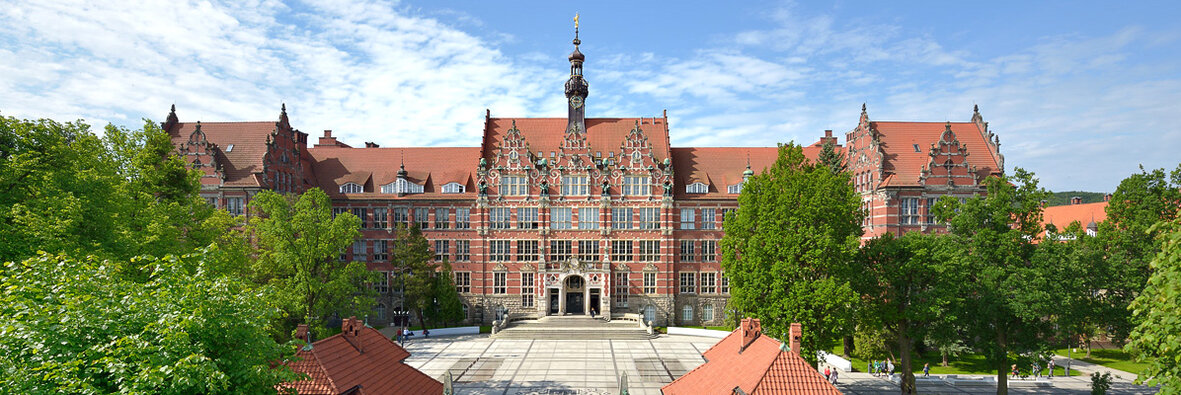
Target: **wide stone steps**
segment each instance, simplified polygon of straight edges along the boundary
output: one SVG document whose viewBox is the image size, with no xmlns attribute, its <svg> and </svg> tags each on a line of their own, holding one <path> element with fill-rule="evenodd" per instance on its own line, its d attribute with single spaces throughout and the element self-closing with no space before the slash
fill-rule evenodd
<svg viewBox="0 0 1181 395">
<path fill-rule="evenodd" d="M 550 316 L 535 320 L 525 320 L 515 321 L 492 337 L 499 339 L 569 340 L 646 340 L 656 337 L 647 333 L 645 329 L 639 328 L 635 322 L 625 321 L 606 322 L 601 319 L 582 316 L 554 317 Z"/>
</svg>

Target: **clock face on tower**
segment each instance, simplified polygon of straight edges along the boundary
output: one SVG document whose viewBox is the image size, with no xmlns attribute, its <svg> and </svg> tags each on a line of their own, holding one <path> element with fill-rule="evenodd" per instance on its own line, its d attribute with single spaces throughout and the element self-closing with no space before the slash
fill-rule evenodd
<svg viewBox="0 0 1181 395">
<path fill-rule="evenodd" d="M 575 96 L 570 99 L 570 104 L 571 108 L 576 109 L 580 108 L 583 104 L 583 98 L 578 96 Z"/>
</svg>

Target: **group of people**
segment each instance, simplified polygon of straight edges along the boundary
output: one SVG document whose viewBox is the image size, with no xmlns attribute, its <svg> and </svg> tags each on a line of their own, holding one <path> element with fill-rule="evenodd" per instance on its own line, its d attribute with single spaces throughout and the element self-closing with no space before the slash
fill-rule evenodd
<svg viewBox="0 0 1181 395">
<path fill-rule="evenodd" d="M 827 381 L 836 386 L 839 373 L 837 369 L 829 365 L 826 365 L 823 373 Z"/>
<path fill-rule="evenodd" d="M 1036 360 L 1031 364 L 1030 373 L 1035 378 L 1041 378 L 1042 367 Z M 1055 362 L 1051 357 L 1046 366 L 1048 373 L 1047 377 L 1051 378 L 1054 377 Z M 1011 369 L 1012 378 L 1016 378 L 1020 377 L 1020 373 L 1017 364 L 1012 364 Z"/>
<path fill-rule="evenodd" d="M 895 367 L 891 359 L 884 360 L 886 361 L 875 360 L 868 362 L 868 366 L 867 370 L 874 376 L 876 377 L 884 375 L 893 375 Z"/>
<path fill-rule="evenodd" d="M 397 333 L 399 343 L 403 343 L 407 340 L 412 336 L 413 336 L 413 332 L 408 329 L 404 327 L 402 330 Z M 429 330 L 424 328 L 422 332 L 424 338 L 429 338 Z"/>
</svg>

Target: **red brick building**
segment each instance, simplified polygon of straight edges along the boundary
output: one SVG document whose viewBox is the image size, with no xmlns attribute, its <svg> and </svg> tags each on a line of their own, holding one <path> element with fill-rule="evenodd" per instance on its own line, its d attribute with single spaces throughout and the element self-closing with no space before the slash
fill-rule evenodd
<svg viewBox="0 0 1181 395">
<path fill-rule="evenodd" d="M 479 147 L 380 147 L 370 142 L 355 148 L 336 139 L 328 130 L 309 148 L 306 134 L 291 127 L 284 107 L 277 122 L 179 122 L 174 108 L 163 125 L 193 166 L 204 171 L 202 195 L 215 205 L 239 214 L 251 195 L 266 188 L 291 193 L 319 186 L 331 196 L 337 211 L 348 210 L 363 219 L 363 235 L 343 257 L 367 263 L 371 269 L 391 273 L 392 228 L 417 223 L 434 247 L 436 259 L 450 261 L 469 321 L 488 323 L 501 311 L 527 315 L 586 314 L 591 308 L 603 314 L 639 313 L 660 324 L 721 324 L 729 284 L 719 265 L 724 213 L 738 208 L 736 199 L 746 178 L 771 165 L 777 157 L 777 147 L 671 147 L 668 117 L 585 118 L 588 93 L 577 37 L 564 92 L 569 104 L 566 118 L 503 118 L 487 113 Z M 945 194 L 965 197 L 978 192 L 982 177 L 1001 171 L 1003 160 L 978 112 L 970 123 L 952 123 L 947 133 L 942 123 L 870 122 L 863 109 L 860 124 L 848 134 L 850 166 L 872 215 L 866 225 L 867 237 L 889 231 L 928 229 L 919 206 L 906 206 Z M 396 280 L 377 285 L 384 296 L 371 317 L 375 323 L 388 320 L 390 311 L 398 308 Z M 823 140 L 835 138 L 829 133 L 803 151 L 815 160 Z"/>
</svg>

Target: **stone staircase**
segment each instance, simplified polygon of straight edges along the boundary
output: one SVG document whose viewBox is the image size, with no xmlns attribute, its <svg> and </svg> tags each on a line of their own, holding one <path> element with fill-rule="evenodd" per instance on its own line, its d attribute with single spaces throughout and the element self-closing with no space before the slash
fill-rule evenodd
<svg viewBox="0 0 1181 395">
<path fill-rule="evenodd" d="M 645 340 L 652 339 L 656 335 L 649 335 L 645 329 L 639 327 L 637 322 L 619 320 L 608 322 L 599 317 L 593 319 L 588 316 L 547 316 L 539 319 L 525 319 L 512 322 L 505 328 L 490 337 L 498 339 L 568 340 Z"/>
</svg>

